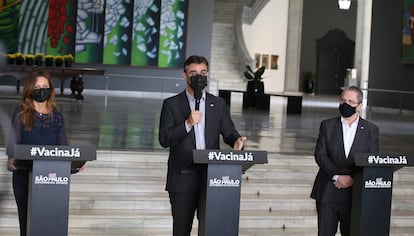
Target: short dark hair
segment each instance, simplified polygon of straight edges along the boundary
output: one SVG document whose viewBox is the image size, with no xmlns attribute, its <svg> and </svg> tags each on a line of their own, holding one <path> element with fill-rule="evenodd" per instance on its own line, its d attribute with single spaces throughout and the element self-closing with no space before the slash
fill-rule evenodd
<svg viewBox="0 0 414 236">
<path fill-rule="evenodd" d="M 195 55 L 191 55 L 193 56 L 190 56 L 185 60 L 183 69 L 185 73 L 187 68 L 190 64 L 205 64 L 207 67 L 208 70 L 208 63 L 207 59 L 203 56 Z"/>
<path fill-rule="evenodd" d="M 359 87 L 355 86 L 351 86 L 346 88 L 342 91 L 341 96 L 342 98 L 343 93 L 346 91 L 353 91 L 357 93 L 357 95 L 358 103 L 362 103 L 363 97 L 363 93 L 361 89 Z"/>
</svg>

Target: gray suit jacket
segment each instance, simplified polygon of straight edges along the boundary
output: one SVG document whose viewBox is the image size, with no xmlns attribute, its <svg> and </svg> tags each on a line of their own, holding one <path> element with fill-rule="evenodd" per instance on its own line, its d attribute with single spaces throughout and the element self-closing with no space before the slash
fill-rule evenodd
<svg viewBox="0 0 414 236">
<path fill-rule="evenodd" d="M 341 118 L 339 117 L 321 121 L 320 130 L 317 142 L 314 155 L 319 168 L 314 184 L 311 195 L 312 198 L 322 202 L 339 202 L 346 203 L 350 201 L 352 197 L 352 188 L 338 189 L 334 187 L 332 178 L 335 175 L 347 174 L 352 175 L 356 170 L 352 167 L 354 163 L 354 153 L 378 153 L 379 149 L 379 143 L 378 138 L 379 134 L 379 130 L 377 126 L 361 118 L 359 120 L 355 138 L 347 159 L 345 155 Z"/>
<path fill-rule="evenodd" d="M 176 192 L 182 192 L 193 191 L 199 188 L 200 166 L 194 165 L 192 152 L 195 147 L 195 142 L 194 129 L 187 133 L 184 122 L 189 116 L 191 112 L 185 91 L 166 99 L 163 103 L 160 119 L 159 134 L 159 141 L 162 146 L 170 148 L 168 163 L 168 168 L 166 190 Z M 206 92 L 205 117 L 205 135 L 206 149 L 220 149 L 220 133 L 225 143 L 232 147 L 237 139 L 240 135 L 236 130 L 230 116 L 228 108 L 223 99 Z"/>
</svg>

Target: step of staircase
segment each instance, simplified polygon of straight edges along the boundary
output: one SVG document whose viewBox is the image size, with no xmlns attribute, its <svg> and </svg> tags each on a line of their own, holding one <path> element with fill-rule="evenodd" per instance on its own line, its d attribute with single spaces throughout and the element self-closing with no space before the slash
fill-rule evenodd
<svg viewBox="0 0 414 236">
<path fill-rule="evenodd" d="M 89 163 L 83 172 L 72 175 L 70 200 L 69 235 L 114 235 L 110 232 L 118 232 L 123 235 L 170 235 L 172 222 L 168 194 L 164 191 L 168 152 L 145 152 L 97 150 L 97 160 Z M 268 158 L 268 164 L 252 166 L 243 176 L 241 193 L 240 216 L 240 235 L 278 235 L 273 232 L 293 232 L 288 235 L 314 235 L 316 231 L 316 215 L 314 201 L 308 197 L 318 168 L 312 156 L 304 156 L 269 153 Z M 392 235 L 403 235 L 413 229 L 414 221 L 414 174 L 410 168 L 403 168 L 395 173 L 393 195 L 391 223 Z M 11 173 L 4 168 L 0 170 L 1 197 L 0 206 L 0 235 L 14 235 L 7 232 L 18 232 L 17 212 L 11 186 Z M 6 159 L 3 148 L 0 155 L 1 165 L 5 166 Z M 197 232 L 197 222 L 195 218 L 193 231 Z"/>
<path fill-rule="evenodd" d="M 214 24 L 215 23 L 233 23 L 234 21 L 235 12 L 238 7 L 242 5 L 246 5 L 249 6 L 252 4 L 253 0 L 215 0 Z"/>
<path fill-rule="evenodd" d="M 227 90 L 246 90 L 247 83 L 242 73 L 244 70 L 240 71 L 240 61 L 239 56 L 236 50 L 235 42 L 234 29 L 235 14 L 238 7 L 243 6 L 251 6 L 254 1 L 250 0 L 221 0 L 219 1 L 215 0 L 215 7 L 212 37 L 212 44 L 210 72 L 211 78 L 219 82 L 219 88 Z"/>
<path fill-rule="evenodd" d="M 246 81 L 239 70 L 239 56 L 238 56 L 235 48 L 234 33 L 234 28 L 233 24 L 223 23 L 213 23 L 212 51 L 210 70 L 211 71 L 210 75 L 212 79 L 218 81 L 220 89 L 235 90 L 245 90 L 247 85 Z"/>
</svg>

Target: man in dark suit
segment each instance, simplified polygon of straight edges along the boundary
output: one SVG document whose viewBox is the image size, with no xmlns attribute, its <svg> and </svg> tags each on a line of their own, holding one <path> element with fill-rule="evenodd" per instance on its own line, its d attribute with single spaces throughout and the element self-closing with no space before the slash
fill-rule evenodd
<svg viewBox="0 0 414 236">
<path fill-rule="evenodd" d="M 206 92 L 204 89 L 207 83 L 208 69 L 208 61 L 202 56 L 192 55 L 184 62 L 184 71 L 183 76 L 187 83 L 186 90 L 172 97 L 166 99 L 163 103 L 160 119 L 159 134 L 159 141 L 162 146 L 170 148 L 166 188 L 169 194 L 173 219 L 173 236 L 190 236 L 194 215 L 199 206 L 200 184 L 202 171 L 202 167 L 193 163 L 193 149 L 220 149 L 220 133 L 225 143 L 237 150 L 241 150 L 247 137 L 242 137 L 235 128 L 230 116 L 229 110 L 223 99 Z"/>
<path fill-rule="evenodd" d="M 352 175 L 355 170 L 351 167 L 354 160 L 353 154 L 358 153 L 378 153 L 378 142 L 379 130 L 377 126 L 360 117 L 359 114 L 362 108 L 362 92 L 356 85 L 343 90 L 341 94 L 339 108 L 341 116 L 322 121 L 320 127 L 320 132 L 318 137 L 314 155 L 319 168 L 312 191 L 311 197 L 316 200 L 316 204 L 318 219 L 318 236 L 333 236 L 337 233 L 338 222 L 340 222 L 340 230 L 342 236 L 350 236 L 351 207 L 353 179 Z"/>
</svg>

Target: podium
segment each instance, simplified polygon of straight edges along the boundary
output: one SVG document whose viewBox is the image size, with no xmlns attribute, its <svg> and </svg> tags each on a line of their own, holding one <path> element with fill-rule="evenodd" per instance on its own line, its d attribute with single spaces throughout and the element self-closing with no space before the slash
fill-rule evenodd
<svg viewBox="0 0 414 236">
<path fill-rule="evenodd" d="M 61 146 L 39 145 L 15 145 L 15 152 L 16 159 L 29 161 L 33 162 L 29 177 L 29 187 L 27 221 L 27 235 L 35 236 L 39 235 L 50 236 L 55 235 L 64 236 L 68 234 L 69 193 L 70 187 L 71 168 L 81 167 L 87 161 L 96 160 L 96 148 L 89 146 Z"/>
<path fill-rule="evenodd" d="M 405 166 L 413 166 L 414 162 L 405 155 L 394 155 L 374 154 L 363 153 L 355 155 L 355 166 L 358 170 L 354 176 L 354 180 L 352 204 L 351 217 L 351 235 L 356 236 L 365 236 L 369 235 L 382 236 L 388 236 L 390 229 L 390 220 L 392 193 L 393 177 L 393 172 Z"/>
<path fill-rule="evenodd" d="M 237 236 L 239 228 L 240 202 L 241 185 L 242 179 L 241 177 L 242 173 L 255 164 L 262 164 L 267 163 L 267 151 L 246 151 L 224 150 L 193 150 L 193 160 L 195 164 L 205 164 L 203 175 L 200 197 L 199 218 L 199 236 Z"/>
</svg>

